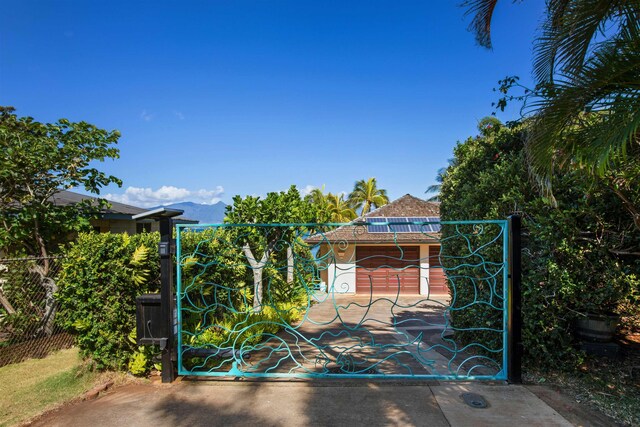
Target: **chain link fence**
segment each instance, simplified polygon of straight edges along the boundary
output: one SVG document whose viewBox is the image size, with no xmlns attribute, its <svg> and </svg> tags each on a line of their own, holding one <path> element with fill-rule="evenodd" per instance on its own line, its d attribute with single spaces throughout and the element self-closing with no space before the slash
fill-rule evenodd
<svg viewBox="0 0 640 427">
<path fill-rule="evenodd" d="M 0 258 L 0 366 L 19 362 L 29 358 L 41 358 L 53 351 L 71 347 L 73 343 L 73 337 L 64 331 L 56 320 L 57 304 L 54 296 L 57 289 L 57 280 L 61 267 L 61 258 Z"/>
</svg>

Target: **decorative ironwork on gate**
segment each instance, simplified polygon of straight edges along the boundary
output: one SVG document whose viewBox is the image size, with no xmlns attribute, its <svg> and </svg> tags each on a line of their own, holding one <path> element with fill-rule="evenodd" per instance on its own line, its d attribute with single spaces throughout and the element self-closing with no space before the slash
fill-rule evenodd
<svg viewBox="0 0 640 427">
<path fill-rule="evenodd" d="M 247 224 L 177 225 L 177 335 L 178 373 L 183 375 L 249 377 L 353 378 L 401 378 L 467 380 L 471 379 L 504 380 L 507 376 L 507 318 L 508 244 L 507 221 L 417 221 L 373 218 L 374 222 L 339 224 Z"/>
</svg>

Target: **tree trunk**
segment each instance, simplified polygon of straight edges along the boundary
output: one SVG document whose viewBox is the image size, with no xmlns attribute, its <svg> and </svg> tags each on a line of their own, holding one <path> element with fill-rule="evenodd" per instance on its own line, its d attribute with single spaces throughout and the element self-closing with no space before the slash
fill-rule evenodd
<svg viewBox="0 0 640 427">
<path fill-rule="evenodd" d="M 262 288 L 262 274 L 263 270 L 262 267 L 253 269 L 254 285 L 254 293 L 253 306 L 254 312 L 261 312 L 262 308 L 263 291 Z"/>
<path fill-rule="evenodd" d="M 10 303 L 3 293 L 2 289 L 0 289 L 0 303 L 5 310 L 6 310 L 7 314 L 14 314 L 15 310 Z"/>
<path fill-rule="evenodd" d="M 45 309 L 43 331 L 46 336 L 51 336 L 54 331 L 54 325 L 55 317 L 57 310 L 57 305 L 54 296 L 58 289 L 54 279 L 47 277 L 43 279 L 43 285 L 46 290 L 45 303 Z"/>
<path fill-rule="evenodd" d="M 34 238 L 38 245 L 42 259 L 42 266 L 38 265 L 34 266 L 32 270 L 38 274 L 42 285 L 45 291 L 45 312 L 42 320 L 43 322 L 41 329 L 47 336 L 51 336 L 53 332 L 56 310 L 56 304 L 54 295 L 58 289 L 54 280 L 49 277 L 51 267 L 46 244 L 39 231 L 39 222 L 37 216 L 34 220 Z"/>
<path fill-rule="evenodd" d="M 287 282 L 288 284 L 292 284 L 294 279 L 294 261 L 293 252 L 291 246 L 287 246 Z"/>
<path fill-rule="evenodd" d="M 54 296 L 58 289 L 55 281 L 52 277 L 46 277 L 50 270 L 49 265 L 49 259 L 44 266 L 35 265 L 30 268 L 31 271 L 38 274 L 40 282 L 45 291 L 45 308 L 42 320 L 42 325 L 39 331 L 50 337 L 53 334 L 55 317 L 57 309 L 56 301 Z"/>
<path fill-rule="evenodd" d="M 257 262 L 248 244 L 244 244 L 243 250 L 248 261 L 253 271 L 254 283 L 254 294 L 253 305 L 254 311 L 259 313 L 262 309 L 263 291 L 262 281 L 263 269 L 267 262 L 271 253 L 272 247 L 274 245 L 268 245 L 259 263 Z"/>
</svg>

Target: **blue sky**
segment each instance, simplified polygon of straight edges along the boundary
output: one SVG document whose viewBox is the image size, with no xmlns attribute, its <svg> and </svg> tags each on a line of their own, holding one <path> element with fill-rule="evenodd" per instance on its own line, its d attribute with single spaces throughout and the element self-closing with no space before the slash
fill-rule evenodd
<svg viewBox="0 0 640 427">
<path fill-rule="evenodd" d="M 325 185 L 328 192 L 349 192 L 356 180 L 375 176 L 393 200 L 408 192 L 421 198 L 451 154 L 456 142 L 476 133 L 477 121 L 492 112 L 491 103 L 498 98 L 493 89 L 505 75 L 519 75 L 525 84 L 530 82 L 532 43 L 545 5 L 541 0 L 499 3 L 494 20 L 492 52 L 476 45 L 458 1 L 382 1 L 228 0 L 180 2 L 25 1 L 3 1 L 0 19 L 0 105 L 13 105 L 19 115 L 29 115 L 40 121 L 85 120 L 100 127 L 120 130 L 121 158 L 98 166 L 124 180 L 123 188 L 109 187 L 103 193 L 121 201 L 148 207 L 163 201 L 229 202 L 234 195 L 263 194 L 297 185 L 300 189 Z M 516 117 L 518 112 L 515 107 L 497 116 L 505 121 Z"/>
</svg>

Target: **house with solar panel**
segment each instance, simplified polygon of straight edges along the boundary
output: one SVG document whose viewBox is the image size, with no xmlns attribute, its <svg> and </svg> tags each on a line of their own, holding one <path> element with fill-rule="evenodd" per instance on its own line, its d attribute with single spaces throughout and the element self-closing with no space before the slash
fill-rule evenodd
<svg viewBox="0 0 640 427">
<path fill-rule="evenodd" d="M 439 218 L 439 203 L 425 201 L 408 194 L 359 218 L 348 224 L 327 232 L 316 234 L 304 240 L 319 249 L 316 257 L 319 261 L 319 276 L 329 292 L 362 295 L 416 295 L 445 297 L 449 295 L 444 272 L 440 262 L 440 231 Z"/>
</svg>

